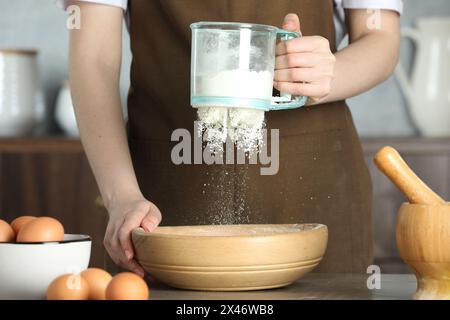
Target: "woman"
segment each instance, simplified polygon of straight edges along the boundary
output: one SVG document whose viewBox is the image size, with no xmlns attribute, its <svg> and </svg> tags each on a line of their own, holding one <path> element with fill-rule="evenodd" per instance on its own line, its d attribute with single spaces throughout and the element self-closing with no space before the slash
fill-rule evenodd
<svg viewBox="0 0 450 320">
<path fill-rule="evenodd" d="M 135 260 L 130 235 L 132 229 L 141 227 L 150 232 L 162 221 L 166 225 L 214 223 L 212 215 L 227 211 L 245 214 L 247 223 L 282 223 L 315 222 L 326 224 L 329 229 L 329 246 L 320 270 L 330 272 L 364 272 L 372 260 L 371 217 L 371 184 L 351 115 L 344 99 L 364 92 L 387 78 L 396 66 L 399 47 L 399 24 L 400 0 L 382 0 L 382 10 L 365 10 L 371 6 L 380 7 L 380 1 L 360 0 L 348 1 L 318 0 L 217 0 L 155 0 L 150 1 L 92 0 L 72 2 L 81 7 L 81 29 L 70 31 L 70 77 L 73 99 L 82 141 L 110 217 L 104 241 L 107 250 L 116 263 L 143 276 L 143 270 Z M 301 31 L 304 37 L 288 41 L 277 46 L 274 87 L 280 91 L 309 97 L 309 106 L 290 111 L 274 111 L 267 114 L 267 127 L 280 129 L 280 169 L 276 176 L 261 176 L 256 166 L 234 165 L 174 165 L 170 160 L 171 134 L 174 129 L 185 128 L 192 130 L 196 112 L 189 106 L 190 58 L 190 24 L 198 21 L 231 21 L 278 25 L 287 30 Z M 123 10 L 127 10 L 127 20 L 133 57 L 128 105 L 127 133 L 121 111 L 119 91 Z M 346 8 L 345 19 L 349 34 L 350 46 L 336 52 L 335 25 L 342 34 L 343 4 Z"/>
</svg>

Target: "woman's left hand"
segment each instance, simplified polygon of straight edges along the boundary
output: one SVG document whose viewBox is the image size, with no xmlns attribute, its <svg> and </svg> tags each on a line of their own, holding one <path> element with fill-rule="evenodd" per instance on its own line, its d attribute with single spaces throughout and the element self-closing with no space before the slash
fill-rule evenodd
<svg viewBox="0 0 450 320">
<path fill-rule="evenodd" d="M 334 68 L 336 59 L 334 55 L 331 51 L 329 42 L 326 38 L 319 36 L 305 36 L 286 41 L 282 41 L 277 45 L 276 52 L 276 58 L 274 80 L 274 87 L 281 92 L 296 95 L 307 96 L 310 98 L 307 104 L 316 104 L 321 102 L 330 94 L 332 87 L 332 80 L 334 77 Z M 300 23 L 297 15 L 292 13 L 285 16 L 282 28 L 286 30 L 300 32 Z"/>
</svg>

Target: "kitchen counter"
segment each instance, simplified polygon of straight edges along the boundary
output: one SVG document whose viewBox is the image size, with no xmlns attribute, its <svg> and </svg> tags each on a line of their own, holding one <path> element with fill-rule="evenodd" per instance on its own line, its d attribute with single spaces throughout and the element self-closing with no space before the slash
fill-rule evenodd
<svg viewBox="0 0 450 320">
<path fill-rule="evenodd" d="M 406 300 L 411 298 L 415 291 L 416 287 L 416 280 L 414 275 L 406 274 L 381 274 L 381 289 L 368 290 L 366 283 L 369 276 L 368 274 L 327 274 L 313 273 L 307 275 L 289 287 L 261 291 L 239 292 L 203 292 L 174 289 L 161 284 L 155 284 L 151 285 L 150 294 L 150 299 L 155 300 L 305 300 L 325 299 L 330 300 L 348 299 L 369 300 Z"/>
</svg>

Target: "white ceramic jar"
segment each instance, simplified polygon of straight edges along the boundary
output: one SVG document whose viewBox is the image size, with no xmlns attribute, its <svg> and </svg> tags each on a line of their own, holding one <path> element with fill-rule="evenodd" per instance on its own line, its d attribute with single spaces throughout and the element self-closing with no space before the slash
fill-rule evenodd
<svg viewBox="0 0 450 320">
<path fill-rule="evenodd" d="M 407 28 L 402 29 L 402 36 L 410 39 L 416 44 L 417 50 L 410 77 L 406 72 L 400 63 L 396 70 L 396 76 L 408 102 L 411 112 L 412 117 L 422 135 L 429 137 L 450 137 L 450 18 L 446 17 L 438 18 L 428 17 L 426 18 L 420 18 L 417 22 L 417 29 Z"/>
<path fill-rule="evenodd" d="M 40 117 L 37 105 L 39 92 L 38 77 L 37 52 L 33 50 L 0 49 L 0 136 L 21 136 L 29 133 L 34 129 L 38 122 Z"/>
<path fill-rule="evenodd" d="M 73 137 L 77 137 L 79 134 L 72 101 L 71 96 L 70 86 L 68 81 L 64 81 L 58 95 L 56 103 L 55 116 L 57 122 L 59 126 L 63 129 L 66 134 Z"/>
</svg>

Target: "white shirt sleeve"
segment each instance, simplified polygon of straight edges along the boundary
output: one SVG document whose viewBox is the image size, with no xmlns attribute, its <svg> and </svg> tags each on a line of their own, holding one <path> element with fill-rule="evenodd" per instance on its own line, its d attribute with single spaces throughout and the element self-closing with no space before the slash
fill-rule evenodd
<svg viewBox="0 0 450 320">
<path fill-rule="evenodd" d="M 127 9 L 128 1 L 129 0 L 78 0 L 80 1 L 89 2 L 114 6 L 119 7 L 125 10 Z M 69 1 L 70 0 L 56 0 L 56 3 L 58 7 L 65 9 L 67 8 Z"/>
<path fill-rule="evenodd" d="M 345 9 L 380 9 L 393 10 L 402 13 L 403 9 L 403 0 L 335 0 L 338 7 L 341 6 Z"/>
<path fill-rule="evenodd" d="M 402 14 L 403 10 L 403 0 L 334 0 L 335 4 L 334 20 L 335 24 L 336 34 L 336 40 L 339 45 L 347 32 L 345 24 L 345 9 L 375 9 L 392 10 Z"/>
</svg>

